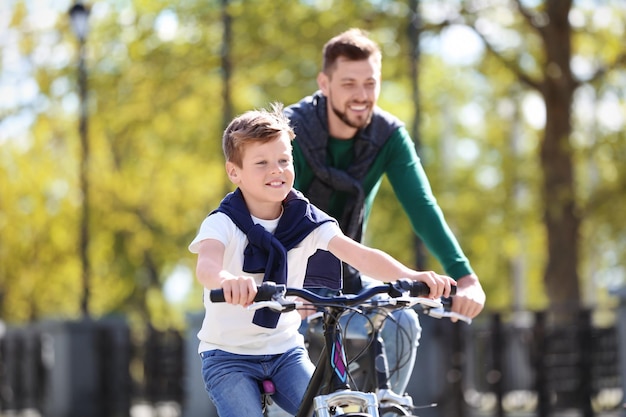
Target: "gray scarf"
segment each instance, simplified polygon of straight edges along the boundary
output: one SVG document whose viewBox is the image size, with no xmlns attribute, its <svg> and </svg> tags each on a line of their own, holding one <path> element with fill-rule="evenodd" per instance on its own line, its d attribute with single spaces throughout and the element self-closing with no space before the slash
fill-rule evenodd
<svg viewBox="0 0 626 417">
<path fill-rule="evenodd" d="M 329 135 L 327 115 L 327 100 L 319 90 L 314 95 L 306 97 L 298 103 L 286 108 L 285 113 L 289 118 L 296 134 L 295 138 L 314 174 L 315 178 L 307 190 L 301 190 L 312 203 L 324 211 L 328 211 L 331 195 L 336 191 L 349 193 L 352 197 L 338 220 L 341 228 L 347 236 L 360 241 L 362 236 L 365 195 L 362 186 L 362 182 L 378 153 L 394 131 L 404 124 L 394 116 L 376 107 L 370 124 L 357 132 L 354 138 L 354 157 L 352 163 L 345 172 L 327 165 L 327 146 Z"/>
</svg>

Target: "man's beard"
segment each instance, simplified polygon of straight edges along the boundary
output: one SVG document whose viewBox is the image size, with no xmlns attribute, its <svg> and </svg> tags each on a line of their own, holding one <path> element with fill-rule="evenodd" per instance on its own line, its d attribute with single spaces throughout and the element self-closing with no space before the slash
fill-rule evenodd
<svg viewBox="0 0 626 417">
<path fill-rule="evenodd" d="M 334 114 L 345 124 L 353 128 L 360 129 L 366 127 L 371 121 L 372 116 L 372 112 L 370 111 L 365 119 L 356 122 L 349 119 L 346 113 L 341 111 L 334 106 L 331 101 L 331 108 Z"/>
</svg>

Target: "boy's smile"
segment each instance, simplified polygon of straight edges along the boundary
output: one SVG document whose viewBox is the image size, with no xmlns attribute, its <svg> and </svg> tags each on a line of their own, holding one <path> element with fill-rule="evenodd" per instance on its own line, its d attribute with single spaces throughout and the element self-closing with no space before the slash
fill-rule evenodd
<svg viewBox="0 0 626 417">
<path fill-rule="evenodd" d="M 282 133 L 278 138 L 264 143 L 260 142 L 248 143 L 243 151 L 241 167 L 231 162 L 227 162 L 226 167 L 230 180 L 241 189 L 250 212 L 253 216 L 263 219 L 275 219 L 280 216 L 282 208 L 282 202 L 293 187 L 295 177 L 292 156 L 292 148 L 290 138 L 286 133 Z"/>
</svg>

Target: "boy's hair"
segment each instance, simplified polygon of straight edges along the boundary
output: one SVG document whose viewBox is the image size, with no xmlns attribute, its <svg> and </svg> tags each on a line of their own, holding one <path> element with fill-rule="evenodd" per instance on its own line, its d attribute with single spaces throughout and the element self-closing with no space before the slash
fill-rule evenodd
<svg viewBox="0 0 626 417">
<path fill-rule="evenodd" d="M 350 60 L 364 60 L 368 59 L 372 56 L 380 63 L 382 60 L 382 55 L 378 44 L 369 38 L 368 32 L 357 28 L 352 28 L 332 38 L 324 45 L 323 52 L 323 57 L 322 70 L 325 74 L 330 76 L 339 57 L 344 57 Z"/>
<path fill-rule="evenodd" d="M 295 134 L 289 123 L 289 119 L 283 114 L 283 103 L 275 102 L 270 105 L 270 109 L 263 109 L 253 110 L 246 112 L 232 120 L 223 133 L 222 146 L 226 160 L 231 162 L 241 167 L 243 155 L 243 150 L 244 146 L 252 142 L 256 142 L 265 143 L 278 138 L 283 132 L 287 133 L 291 141 L 295 138 Z"/>
</svg>

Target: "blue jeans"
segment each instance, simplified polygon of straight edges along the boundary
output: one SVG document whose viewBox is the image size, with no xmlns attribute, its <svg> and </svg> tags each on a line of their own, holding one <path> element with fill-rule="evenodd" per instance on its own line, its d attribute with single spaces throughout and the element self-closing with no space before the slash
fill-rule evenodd
<svg viewBox="0 0 626 417">
<path fill-rule="evenodd" d="M 303 397 L 314 369 L 314 365 L 310 360 L 305 349 L 301 347 L 297 347 L 282 354 L 270 355 L 239 355 L 217 350 L 206 351 L 201 353 L 202 363 L 202 373 L 206 389 L 220 417 L 262 417 L 260 382 L 267 379 L 271 379 L 276 388 L 276 392 L 272 397 L 275 403 L 291 415 L 296 413 Z"/>
</svg>

